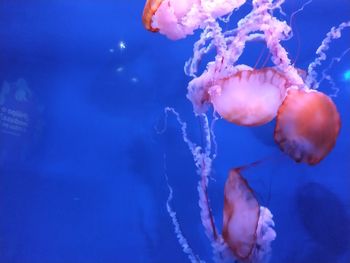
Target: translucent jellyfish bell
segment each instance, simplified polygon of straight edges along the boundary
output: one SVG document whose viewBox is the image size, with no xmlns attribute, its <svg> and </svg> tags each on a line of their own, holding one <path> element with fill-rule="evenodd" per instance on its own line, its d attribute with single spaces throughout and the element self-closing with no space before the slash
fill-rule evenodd
<svg viewBox="0 0 350 263">
<path fill-rule="evenodd" d="M 270 121 L 276 117 L 277 112 L 285 97 L 286 91 L 288 87 L 288 81 L 283 75 L 273 68 L 265 68 L 261 69 L 250 69 L 240 70 L 235 74 L 230 77 L 225 78 L 218 81 L 215 86 L 209 88 L 210 100 L 215 110 L 226 120 L 239 125 L 252 126 L 262 125 Z"/>
<path fill-rule="evenodd" d="M 323 93 L 313 90 L 304 90 L 290 89 L 286 98 L 280 108 L 277 116 L 275 132 L 275 140 L 282 150 L 298 162 L 305 162 L 313 165 L 319 163 L 331 150 L 334 146 L 340 129 L 340 117 L 336 107 L 332 100 Z"/>
<path fill-rule="evenodd" d="M 252 191 L 243 177 L 241 177 L 238 170 L 231 170 L 227 179 L 225 186 L 224 194 L 223 233 L 223 238 L 236 257 L 240 259 L 247 259 L 251 254 L 256 241 L 256 232 L 259 216 L 259 204 L 255 198 Z"/>
<path fill-rule="evenodd" d="M 222 236 L 225 242 L 234 256 L 236 258 L 242 262 L 265 262 L 265 259 L 269 256 L 271 242 L 276 238 L 276 234 L 273 228 L 274 224 L 271 213 L 267 208 L 260 206 L 253 192 L 248 183 L 243 177 L 240 172 L 242 168 L 237 168 L 231 170 L 225 184 L 224 195 L 223 227 Z"/>
</svg>

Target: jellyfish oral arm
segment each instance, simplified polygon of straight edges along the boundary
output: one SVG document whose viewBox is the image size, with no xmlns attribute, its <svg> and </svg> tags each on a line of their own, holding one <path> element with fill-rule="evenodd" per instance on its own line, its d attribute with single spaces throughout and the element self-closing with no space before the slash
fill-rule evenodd
<svg viewBox="0 0 350 263">
<path fill-rule="evenodd" d="M 270 210 L 266 207 L 260 206 L 260 210 L 258 223 L 257 230 L 256 234 L 257 234 L 256 244 L 252 253 L 251 258 L 251 262 L 268 262 L 271 255 L 271 242 L 275 240 L 277 235 L 274 229 L 275 224 L 273 220 L 273 216 Z"/>
</svg>

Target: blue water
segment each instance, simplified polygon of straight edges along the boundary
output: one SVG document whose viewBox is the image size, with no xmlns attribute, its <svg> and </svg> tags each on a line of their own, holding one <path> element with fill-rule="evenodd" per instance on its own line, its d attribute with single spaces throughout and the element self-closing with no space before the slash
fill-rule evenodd
<svg viewBox="0 0 350 263">
<path fill-rule="evenodd" d="M 179 124 L 170 116 L 165 133 L 158 133 L 164 126 L 164 106 L 174 107 L 188 124 L 190 137 L 197 142 L 201 141 L 200 124 L 193 116 L 191 103 L 185 98 L 188 80 L 183 71 L 184 62 L 192 55 L 192 46 L 199 34 L 174 43 L 161 35 L 148 32 L 142 27 L 141 18 L 144 1 L 49 0 L 0 0 L 0 103 L 7 109 L 12 109 L 25 127 L 15 132 L 0 131 L 0 263 L 44 263 L 187 262 L 176 239 L 165 205 L 168 193 L 164 175 L 167 174 L 174 191 L 173 207 L 176 211 L 184 234 L 195 252 L 204 260 L 211 263 L 211 249 L 200 222 L 196 188 L 198 179 L 190 153 L 183 142 Z M 350 263 L 350 84 L 349 80 L 350 52 L 329 71 L 340 91 L 334 100 L 342 117 L 342 128 L 336 146 L 326 159 L 316 166 L 297 164 L 280 153 L 272 139 L 273 123 L 259 128 L 243 128 L 219 120 L 215 128 L 218 145 L 218 157 L 214 164 L 209 190 L 214 216 L 221 227 L 223 202 L 223 186 L 229 169 L 262 160 L 258 166 L 248 169 L 245 175 L 262 204 L 268 206 L 274 215 L 277 237 L 274 242 L 271 263 Z M 313 0 L 294 20 L 294 38 L 284 43 L 297 67 L 305 69 L 315 56 L 315 51 L 330 28 L 350 19 L 350 4 L 348 0 Z M 350 45 L 350 30 L 346 29 L 341 39 L 334 41 L 328 54 L 330 58 L 340 56 Z M 262 46 L 251 45 L 242 58 L 252 65 L 258 56 Z M 284 6 L 287 20 L 305 1 L 287 0 Z M 333 92 L 325 81 L 321 88 L 327 95 Z M 236 20 L 245 12 L 244 8 L 232 17 Z"/>
</svg>

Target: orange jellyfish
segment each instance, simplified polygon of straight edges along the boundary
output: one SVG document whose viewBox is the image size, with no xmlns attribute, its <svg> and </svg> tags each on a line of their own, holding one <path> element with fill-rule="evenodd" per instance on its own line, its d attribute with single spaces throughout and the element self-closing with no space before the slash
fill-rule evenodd
<svg viewBox="0 0 350 263">
<path fill-rule="evenodd" d="M 280 72 L 273 68 L 253 69 L 245 66 L 244 69 L 239 71 L 233 75 L 217 81 L 215 86 L 209 88 L 208 92 L 215 111 L 226 120 L 238 125 L 249 126 L 255 126 L 262 125 L 269 122 L 276 117 L 277 112 L 285 97 L 286 91 L 289 85 L 288 81 Z"/>
<path fill-rule="evenodd" d="M 278 112 L 276 123 L 274 138 L 280 148 L 297 162 L 305 162 L 312 165 L 319 163 L 331 150 L 334 146 L 340 129 L 340 119 L 339 114 L 335 105 L 331 99 L 323 93 L 313 90 L 307 90 L 289 89 L 286 97 Z"/>
</svg>

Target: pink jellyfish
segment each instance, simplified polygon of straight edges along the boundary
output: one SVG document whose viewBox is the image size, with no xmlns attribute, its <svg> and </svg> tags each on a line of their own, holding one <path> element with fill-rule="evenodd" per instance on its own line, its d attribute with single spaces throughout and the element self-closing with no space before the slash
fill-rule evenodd
<svg viewBox="0 0 350 263">
<path fill-rule="evenodd" d="M 262 256 L 261 249 L 266 254 L 267 250 L 270 250 L 270 242 L 275 239 L 276 234 L 272 227 L 274 224 L 272 220 L 272 215 L 267 208 L 261 207 L 255 197 L 253 191 L 249 186 L 246 180 L 240 175 L 241 168 L 231 170 L 225 184 L 224 197 L 223 228 L 223 238 L 234 256 L 241 261 L 252 262 L 260 261 Z"/>
<path fill-rule="evenodd" d="M 153 32 L 159 32 L 174 40 L 183 38 L 194 33 L 194 31 L 205 24 L 206 20 L 214 19 L 227 14 L 239 7 L 246 1 L 244 0 L 185 0 L 187 1 L 179 0 L 147 0 L 144 8 L 142 20 L 145 28 Z"/>
</svg>

